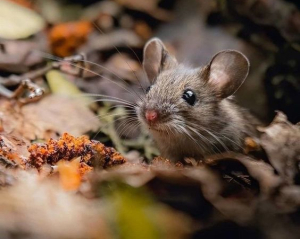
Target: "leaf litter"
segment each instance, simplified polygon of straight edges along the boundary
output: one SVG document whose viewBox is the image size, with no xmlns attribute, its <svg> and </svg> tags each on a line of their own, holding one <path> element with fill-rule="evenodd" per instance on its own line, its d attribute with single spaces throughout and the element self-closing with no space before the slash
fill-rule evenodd
<svg viewBox="0 0 300 239">
<path fill-rule="evenodd" d="M 134 92 L 141 95 L 147 84 L 140 62 L 144 43 L 159 25 L 166 24 L 176 15 L 171 8 L 162 7 L 169 4 L 163 1 L 143 2 L 131 1 L 102 1 L 83 9 L 82 17 L 68 22 L 62 22 L 62 11 L 50 16 L 44 12 L 48 1 L 38 1 L 37 5 L 27 5 L 26 1 L 16 1 L 25 17 L 30 18 L 39 14 L 43 21 L 54 25 L 50 27 L 30 28 L 24 36 L 25 29 L 14 28 L 14 40 L 0 28 L 1 39 L 0 56 L 1 81 L 0 116 L 1 121 L 0 134 L 0 232 L 1 238 L 195 238 L 296 238 L 299 234 L 299 221 L 300 191 L 299 182 L 300 126 L 289 122 L 285 114 L 279 111 L 269 126 L 259 128 L 261 135 L 257 138 L 246 138 L 244 153 L 231 152 L 210 156 L 200 161 L 190 158 L 175 164 L 160 156 L 155 146 L 147 134 L 125 117 L 130 108 L 123 102 L 113 100 L 117 97 L 133 104 L 137 98 Z M 45 93 L 34 102 L 22 103 L 22 99 L 29 99 L 32 92 L 22 91 L 20 97 L 8 97 L 5 91 L 14 96 L 19 84 L 28 79 Z M 243 4 L 235 9 L 239 14 L 243 14 L 257 23 L 270 24 L 258 15 L 253 18 Z M 286 39 L 294 39 L 297 35 L 285 28 L 281 32 Z M 51 11 L 59 11 L 65 3 L 55 2 Z M 176 46 L 181 42 L 169 41 L 169 45 L 177 55 Z M 206 6 L 206 11 L 216 11 L 216 6 Z M 104 99 L 100 97 L 94 99 L 95 94 L 109 95 Z M 43 53 L 49 51 L 57 57 Z M 286 28 L 287 18 L 282 22 Z M 280 1 L 280 6 L 288 6 Z M 39 50 L 33 54 L 32 49 Z"/>
</svg>

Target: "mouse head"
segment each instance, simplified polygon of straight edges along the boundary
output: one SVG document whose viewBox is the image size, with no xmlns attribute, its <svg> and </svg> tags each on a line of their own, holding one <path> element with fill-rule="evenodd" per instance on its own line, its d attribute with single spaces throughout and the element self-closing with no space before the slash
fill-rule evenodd
<svg viewBox="0 0 300 239">
<path fill-rule="evenodd" d="M 243 54 L 234 50 L 227 50 L 217 53 L 206 66 L 200 68 L 192 69 L 177 63 L 176 59 L 169 53 L 163 43 L 158 38 L 153 38 L 144 46 L 144 55 L 143 66 L 151 85 L 147 90 L 144 100 L 140 102 L 137 110 L 140 120 L 148 126 L 153 131 L 163 132 L 173 128 L 184 127 L 187 125 L 197 125 L 205 127 L 209 127 L 217 118 L 220 102 L 230 96 L 241 86 L 248 74 L 249 70 L 249 62 Z"/>
</svg>

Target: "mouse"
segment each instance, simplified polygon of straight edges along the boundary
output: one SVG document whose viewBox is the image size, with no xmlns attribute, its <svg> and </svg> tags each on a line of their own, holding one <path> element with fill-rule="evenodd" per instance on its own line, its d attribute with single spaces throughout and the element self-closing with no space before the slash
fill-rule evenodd
<svg viewBox="0 0 300 239">
<path fill-rule="evenodd" d="M 143 125 L 147 127 L 162 156 L 174 162 L 181 161 L 185 158 L 191 157 L 197 160 L 201 160 L 210 155 L 231 151 L 242 153 L 245 137 L 256 137 L 257 133 L 256 127 L 260 123 L 251 113 L 236 104 L 233 94 L 238 90 L 248 76 L 250 65 L 249 61 L 243 53 L 235 50 L 226 50 L 219 52 L 204 66 L 196 68 L 192 68 L 177 62 L 176 57 L 172 56 L 159 38 L 152 38 L 145 44 L 144 48 L 142 65 L 150 83 L 143 98 L 138 101 L 136 108 L 138 119 Z"/>
</svg>

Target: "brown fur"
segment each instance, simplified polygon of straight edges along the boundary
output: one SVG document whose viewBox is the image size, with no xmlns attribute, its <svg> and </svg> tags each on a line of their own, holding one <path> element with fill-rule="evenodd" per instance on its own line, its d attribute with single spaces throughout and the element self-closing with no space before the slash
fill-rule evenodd
<svg viewBox="0 0 300 239">
<path fill-rule="evenodd" d="M 220 98 L 216 87 L 208 83 L 209 81 L 210 70 L 209 65 L 202 68 L 191 69 L 182 65 L 172 64 L 172 67 L 158 71 L 153 84 L 143 101 L 139 102 L 137 111 L 140 121 L 147 125 L 162 155 L 174 161 L 178 161 L 186 157 L 192 157 L 200 159 L 207 155 L 231 150 L 239 152 L 242 148 L 245 136 L 254 136 L 256 131 L 254 125 L 254 121 L 250 120 L 251 116 L 243 109 L 237 106 L 230 97 L 224 98 Z M 183 92 L 188 89 L 192 90 L 196 96 L 196 101 L 195 105 L 191 106 L 182 98 Z M 150 109 L 157 111 L 159 116 L 158 121 L 153 124 L 148 123 L 145 119 L 145 111 Z M 161 62 L 160 62 L 163 66 L 168 64 Z M 167 54 L 165 48 L 163 54 Z M 239 87 L 237 82 L 235 88 Z"/>
</svg>

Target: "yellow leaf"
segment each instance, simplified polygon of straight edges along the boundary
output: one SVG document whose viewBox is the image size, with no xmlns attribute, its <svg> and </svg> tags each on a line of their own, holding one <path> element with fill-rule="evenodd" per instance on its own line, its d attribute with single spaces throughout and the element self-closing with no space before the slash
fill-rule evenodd
<svg viewBox="0 0 300 239">
<path fill-rule="evenodd" d="M 46 75 L 47 80 L 50 88 L 53 93 L 68 95 L 72 96 L 80 94 L 81 92 L 77 87 L 69 81 L 57 70 L 50 70 Z"/>
<path fill-rule="evenodd" d="M 0 37 L 6 39 L 17 39 L 26 38 L 40 31 L 44 28 L 46 24 L 43 18 L 35 12 L 29 9 L 22 6 L 6 0 L 0 0 Z"/>
<path fill-rule="evenodd" d="M 111 182 L 107 185 L 109 188 L 107 194 L 107 198 L 110 203 L 112 207 L 115 226 L 117 228 L 118 238 L 127 239 L 127 238 L 134 239 L 150 239 L 163 238 L 160 230 L 159 226 L 155 220 L 155 215 L 159 212 L 154 200 L 152 198 L 147 192 L 141 188 L 134 188 L 122 183 L 115 182 Z"/>
<path fill-rule="evenodd" d="M 46 75 L 47 80 L 51 91 L 52 92 L 56 94 L 60 94 L 61 95 L 74 97 L 74 99 L 77 99 L 79 103 L 81 102 L 86 106 L 87 106 L 91 105 L 93 101 L 92 99 L 88 97 L 83 95 L 81 91 L 78 89 L 76 85 L 69 81 L 57 70 L 50 70 Z"/>
</svg>

